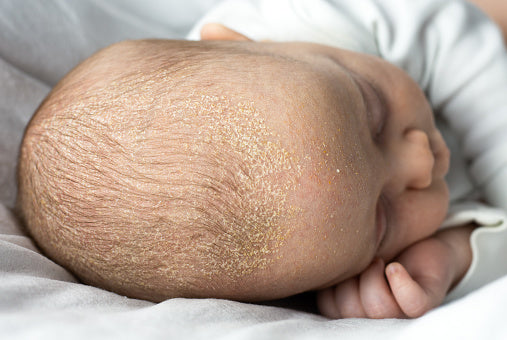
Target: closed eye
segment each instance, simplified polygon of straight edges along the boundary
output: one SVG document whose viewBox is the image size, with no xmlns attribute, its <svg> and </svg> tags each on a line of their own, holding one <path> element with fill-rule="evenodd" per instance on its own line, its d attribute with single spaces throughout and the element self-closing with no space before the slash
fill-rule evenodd
<svg viewBox="0 0 507 340">
<path fill-rule="evenodd" d="M 369 126 L 372 136 L 375 141 L 380 141 L 382 136 L 387 118 L 387 111 L 385 102 L 378 89 L 362 77 L 358 75 L 354 77 L 355 82 L 361 93 L 365 107 Z"/>
</svg>

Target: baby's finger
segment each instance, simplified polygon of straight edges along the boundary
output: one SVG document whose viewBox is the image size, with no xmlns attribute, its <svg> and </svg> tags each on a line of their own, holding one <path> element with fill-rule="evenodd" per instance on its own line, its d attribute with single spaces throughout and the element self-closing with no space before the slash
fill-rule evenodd
<svg viewBox="0 0 507 340">
<path fill-rule="evenodd" d="M 393 262 L 388 265 L 386 269 L 386 275 L 393 294 L 399 306 L 407 316 L 413 318 L 421 316 L 431 308 L 428 295 L 420 285 L 415 281 L 401 264 L 396 262 Z"/>
<path fill-rule="evenodd" d="M 337 319 L 341 317 L 340 313 L 335 301 L 334 296 L 334 291 L 335 287 L 330 287 L 319 291 L 317 295 L 317 305 L 319 310 L 322 315 L 333 319 Z"/>
<path fill-rule="evenodd" d="M 248 37 L 225 26 L 221 24 L 217 23 L 206 23 L 201 29 L 200 36 L 201 34 L 201 40 L 223 40 L 244 41 L 252 41 Z"/>
<path fill-rule="evenodd" d="M 359 282 L 358 278 L 353 278 L 347 280 L 343 282 L 335 288 L 334 293 L 334 297 L 340 313 L 342 318 L 362 318 L 367 316 L 361 302 L 359 291 Z"/>
<path fill-rule="evenodd" d="M 362 307 L 359 295 L 358 278 L 351 278 L 335 286 L 319 292 L 317 299 L 319 310 L 325 316 L 332 318 L 343 318 L 366 317 L 366 313 Z"/>
<path fill-rule="evenodd" d="M 380 259 L 373 262 L 361 275 L 360 280 L 360 291 L 361 301 L 368 317 L 377 319 L 380 318 L 399 318 L 404 316 L 402 311 L 392 293 L 384 275 L 384 262 Z"/>
</svg>

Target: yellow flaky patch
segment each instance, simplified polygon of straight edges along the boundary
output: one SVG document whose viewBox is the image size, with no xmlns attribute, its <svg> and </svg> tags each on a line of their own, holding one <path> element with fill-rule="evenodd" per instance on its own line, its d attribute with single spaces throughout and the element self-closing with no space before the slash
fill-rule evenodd
<svg viewBox="0 0 507 340">
<path fill-rule="evenodd" d="M 241 217 L 238 221 L 226 219 L 222 222 L 226 232 L 219 235 L 216 243 L 209 248 L 214 256 L 209 257 L 208 275 L 213 275 L 217 272 L 227 274 L 232 278 L 247 275 L 257 269 L 266 268 L 278 252 L 291 230 L 288 220 L 298 210 L 288 204 L 288 195 L 294 190 L 301 171 L 294 153 L 283 146 L 269 128 L 263 115 L 257 111 L 252 101 L 239 101 L 235 103 L 223 96 L 202 95 L 186 99 L 183 116 L 202 122 L 197 127 L 193 124 L 187 128 L 194 128 L 199 136 L 198 141 L 185 146 L 189 152 L 204 150 L 220 153 L 232 153 L 234 159 L 238 159 L 240 166 L 223 167 L 219 173 L 212 174 L 220 178 L 235 178 L 236 192 L 231 197 L 231 203 L 236 205 Z M 218 155 L 211 157 L 217 159 Z"/>
</svg>

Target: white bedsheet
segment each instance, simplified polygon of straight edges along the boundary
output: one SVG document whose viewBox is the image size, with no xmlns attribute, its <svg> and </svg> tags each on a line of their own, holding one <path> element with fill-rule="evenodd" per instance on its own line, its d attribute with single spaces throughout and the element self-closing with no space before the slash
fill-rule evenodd
<svg viewBox="0 0 507 340">
<path fill-rule="evenodd" d="M 208 299 L 173 299 L 157 304 L 129 298 L 78 283 L 68 272 L 39 253 L 11 213 L 15 195 L 15 163 L 18 145 L 25 125 L 35 108 L 56 81 L 78 62 L 99 48 L 119 40 L 146 37 L 178 38 L 184 36 L 193 23 L 215 0 L 172 1 L 100 0 L 37 1 L 1 0 L 0 8 L 0 339 L 89 339 L 95 338 L 144 339 L 412 339 L 507 339 L 507 277 L 496 281 L 453 303 L 440 307 L 416 320 L 371 320 L 363 319 L 329 320 L 317 315 L 288 308 L 248 304 L 224 300 Z"/>
</svg>

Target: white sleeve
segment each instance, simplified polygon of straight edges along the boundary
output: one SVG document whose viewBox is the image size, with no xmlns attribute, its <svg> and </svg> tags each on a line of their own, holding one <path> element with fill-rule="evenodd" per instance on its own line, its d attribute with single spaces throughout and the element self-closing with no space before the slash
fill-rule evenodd
<svg viewBox="0 0 507 340">
<path fill-rule="evenodd" d="M 370 30 L 353 17 L 357 14 L 350 11 L 350 0 L 339 1 L 309 0 L 225 0 L 210 11 L 196 24 L 187 37 L 191 40 L 200 40 L 200 28 L 206 23 L 220 23 L 243 34 L 256 41 L 268 40 L 275 41 L 293 41 L 318 43 L 377 55 L 377 49 L 374 38 Z M 361 0 L 366 5 L 372 7 L 372 0 Z"/>
<path fill-rule="evenodd" d="M 470 239 L 473 256 L 470 267 L 464 277 L 459 283 L 446 297 L 446 302 L 454 300 L 463 296 L 468 293 L 481 287 L 490 282 L 503 276 L 507 273 L 507 248 L 504 241 L 507 240 L 507 214 L 501 209 L 489 207 L 483 205 L 476 202 L 468 202 L 452 206 L 447 219 L 444 223 L 443 228 L 463 225 L 470 223 L 475 223 L 480 227 L 473 231 Z"/>
</svg>

